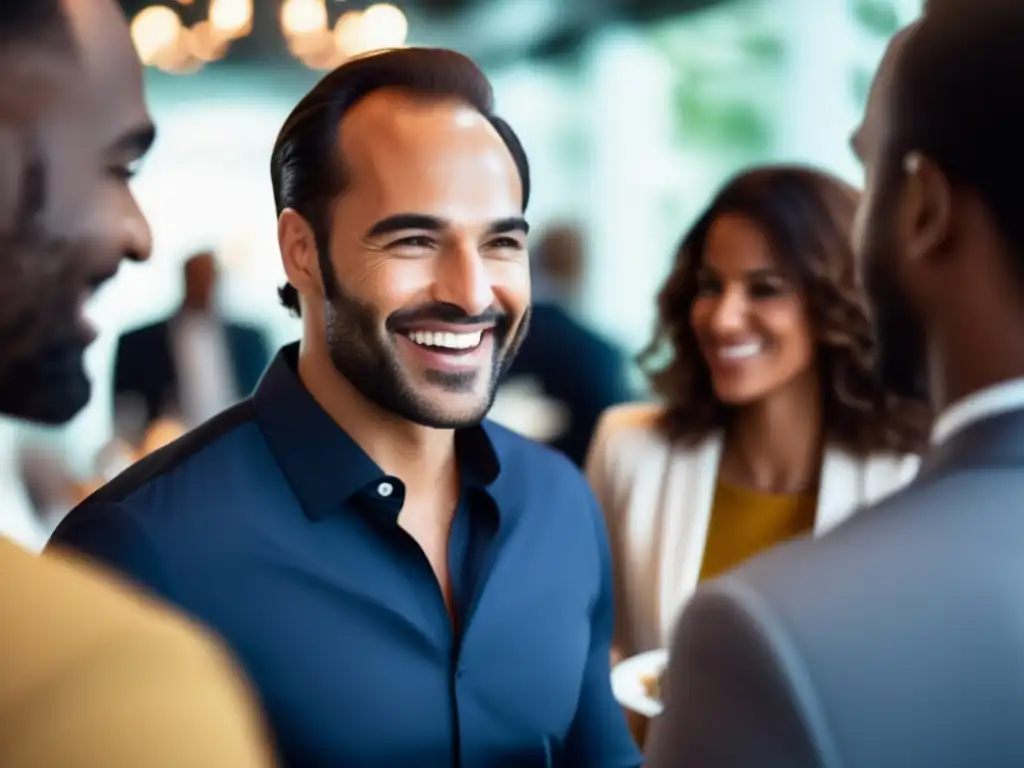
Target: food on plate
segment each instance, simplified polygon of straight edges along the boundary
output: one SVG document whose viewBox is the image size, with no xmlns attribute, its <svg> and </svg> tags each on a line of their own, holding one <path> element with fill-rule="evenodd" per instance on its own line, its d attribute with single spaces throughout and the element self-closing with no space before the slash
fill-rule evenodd
<svg viewBox="0 0 1024 768">
<path fill-rule="evenodd" d="M 649 697 L 654 700 L 660 702 L 662 698 L 662 689 L 663 681 L 667 667 L 662 669 L 657 673 L 651 673 L 641 676 L 641 681 Z"/>
</svg>

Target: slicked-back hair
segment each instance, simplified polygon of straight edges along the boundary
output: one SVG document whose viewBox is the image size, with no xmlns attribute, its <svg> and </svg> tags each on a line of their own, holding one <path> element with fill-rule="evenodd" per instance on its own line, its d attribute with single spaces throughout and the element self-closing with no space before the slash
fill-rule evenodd
<svg viewBox="0 0 1024 768">
<path fill-rule="evenodd" d="M 1024 288 L 1024 218 L 1020 214 L 1020 186 L 1024 173 L 1024 105 L 1019 92 L 1024 74 L 1024 4 L 1019 0 L 973 0 L 969 3 L 934 0 L 927 5 L 923 18 L 910 34 L 895 64 L 887 105 L 891 123 L 885 162 L 887 172 L 894 175 L 908 152 L 919 151 L 936 163 L 955 186 L 972 190 L 982 199 L 1014 254 L 1012 268 Z"/>
<path fill-rule="evenodd" d="M 271 157 L 271 176 L 277 214 L 291 207 L 306 220 L 314 233 L 320 267 L 325 281 L 333 279 L 334 272 L 329 257 L 330 203 L 346 190 L 347 180 L 343 158 L 337 156 L 338 128 L 346 113 L 365 97 L 381 89 L 397 89 L 422 97 L 463 101 L 486 117 L 508 147 L 520 175 L 524 210 L 529 200 L 530 182 L 528 161 L 524 150 L 512 128 L 493 112 L 494 100 L 491 84 L 481 70 L 468 58 L 452 50 L 413 47 L 380 51 L 350 60 L 326 75 L 297 105 L 286 120 L 276 140 Z M 297 316 L 300 312 L 298 293 L 294 286 L 286 284 L 279 289 L 280 302 Z"/>
</svg>

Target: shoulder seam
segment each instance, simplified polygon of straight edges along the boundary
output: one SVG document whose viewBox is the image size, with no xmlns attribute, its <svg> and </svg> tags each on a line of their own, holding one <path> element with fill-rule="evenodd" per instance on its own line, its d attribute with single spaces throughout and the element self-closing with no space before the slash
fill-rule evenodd
<svg viewBox="0 0 1024 768">
<path fill-rule="evenodd" d="M 80 503 L 79 507 L 99 503 L 120 503 L 133 493 L 159 477 L 172 471 L 206 448 L 242 425 L 254 419 L 255 411 L 251 400 L 247 399 L 229 408 L 173 442 L 131 465 L 111 481 L 103 485 Z"/>
</svg>

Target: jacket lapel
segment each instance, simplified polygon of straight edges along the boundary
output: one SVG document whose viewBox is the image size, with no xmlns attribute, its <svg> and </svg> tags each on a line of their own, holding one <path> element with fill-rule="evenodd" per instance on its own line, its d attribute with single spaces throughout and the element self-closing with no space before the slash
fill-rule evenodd
<svg viewBox="0 0 1024 768">
<path fill-rule="evenodd" d="M 721 435 L 713 435 L 704 440 L 691 450 L 671 451 L 661 507 L 665 510 L 679 510 L 662 515 L 660 565 L 660 621 L 662 647 L 666 647 L 676 620 L 678 608 L 687 600 L 697 584 L 702 563 L 722 449 Z"/>
<path fill-rule="evenodd" d="M 863 500 L 862 463 L 840 448 L 827 447 L 823 454 L 821 477 L 819 483 L 817 510 L 814 528 L 814 535 L 818 536 L 830 530 L 844 520 Z"/>
</svg>

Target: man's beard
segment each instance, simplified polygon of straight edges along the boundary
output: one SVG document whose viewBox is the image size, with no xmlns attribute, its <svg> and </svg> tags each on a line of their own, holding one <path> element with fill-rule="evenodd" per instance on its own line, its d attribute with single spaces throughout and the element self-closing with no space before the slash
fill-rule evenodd
<svg viewBox="0 0 1024 768">
<path fill-rule="evenodd" d="M 374 308 L 345 292 L 338 282 L 332 270 L 324 270 L 326 339 L 331 359 L 337 371 L 362 395 L 382 409 L 409 421 L 433 428 L 461 428 L 480 424 L 492 406 L 500 380 L 511 364 L 528 330 L 530 312 L 526 312 L 511 338 L 512 319 L 505 313 L 491 311 L 482 316 L 472 317 L 453 304 L 435 303 L 397 311 L 388 317 L 383 329 Z M 489 375 L 488 390 L 471 412 L 454 414 L 447 412 L 419 391 L 402 366 L 396 349 L 388 343 L 386 331 L 398 327 L 409 327 L 413 322 L 426 320 L 468 325 L 493 322 L 492 356 L 490 371 L 449 372 L 429 370 L 424 373 L 428 382 L 450 392 L 472 392 L 479 375 Z"/>
<path fill-rule="evenodd" d="M 927 340 L 921 324 L 898 292 L 891 291 L 887 294 L 872 298 L 873 313 L 875 320 L 876 348 L 876 368 L 883 387 L 891 393 L 901 397 L 927 401 L 929 397 L 927 358 Z"/>
<path fill-rule="evenodd" d="M 78 303 L 87 286 L 83 270 L 87 260 L 82 249 L 47 238 L 38 224 L 31 218 L 22 220 L 15 232 L 0 237 L 0 303 L 0 414 L 51 425 L 63 424 L 77 414 L 89 401 L 91 386 L 84 368 L 84 354 L 87 342 L 78 326 Z"/>
<path fill-rule="evenodd" d="M 895 265 L 900 256 L 892 225 L 886 217 L 897 209 L 890 195 L 881 195 L 865 226 L 865 244 L 867 252 L 863 256 L 866 266 L 865 287 L 873 321 L 876 344 L 876 372 L 885 391 L 900 397 L 927 401 L 929 396 L 927 339 L 924 327 L 899 283 Z"/>
</svg>

